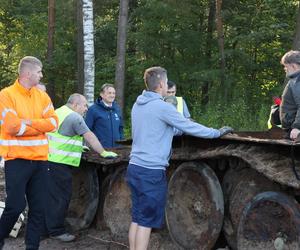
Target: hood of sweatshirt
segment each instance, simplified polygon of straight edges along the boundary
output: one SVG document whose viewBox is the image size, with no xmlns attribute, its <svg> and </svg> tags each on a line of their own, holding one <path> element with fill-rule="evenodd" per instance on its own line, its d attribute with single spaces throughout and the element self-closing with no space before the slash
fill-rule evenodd
<svg viewBox="0 0 300 250">
<path fill-rule="evenodd" d="M 143 105 L 153 101 L 161 99 L 162 100 L 163 100 L 162 96 L 159 94 L 155 92 L 149 91 L 144 90 L 142 94 L 141 95 L 137 97 L 136 104 L 141 105 Z"/>
</svg>

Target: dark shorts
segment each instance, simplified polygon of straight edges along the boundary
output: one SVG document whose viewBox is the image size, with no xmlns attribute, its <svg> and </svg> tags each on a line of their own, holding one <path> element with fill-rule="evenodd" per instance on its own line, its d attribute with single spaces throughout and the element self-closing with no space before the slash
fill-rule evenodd
<svg viewBox="0 0 300 250">
<path fill-rule="evenodd" d="M 165 170 L 160 169 L 154 170 L 145 168 L 131 164 L 129 164 L 127 170 L 126 180 L 131 190 L 132 208 L 132 222 L 134 222 L 141 226 L 152 228 L 161 228 L 164 223 L 164 214 L 166 201 L 167 189 L 167 183 L 166 179 Z"/>
</svg>

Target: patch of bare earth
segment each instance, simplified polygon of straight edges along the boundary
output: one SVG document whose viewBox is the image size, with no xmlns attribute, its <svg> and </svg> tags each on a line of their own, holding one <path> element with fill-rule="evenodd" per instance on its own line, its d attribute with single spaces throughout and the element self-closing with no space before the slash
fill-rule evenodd
<svg viewBox="0 0 300 250">
<path fill-rule="evenodd" d="M 44 239 L 40 242 L 40 250 L 72 250 L 76 249 L 87 250 L 121 250 L 128 249 L 128 242 L 121 242 L 114 240 L 108 230 L 98 230 L 94 228 L 96 227 L 91 227 L 90 229 L 75 233 L 76 239 L 74 242 L 66 243 L 61 242 L 57 240 L 48 238 Z M 175 250 L 179 249 L 171 240 L 165 230 L 160 230 L 151 234 L 150 244 L 148 249 L 155 250 Z M 25 249 L 24 237 L 25 233 L 25 226 L 24 224 L 19 233 L 17 238 L 13 238 L 11 237 L 5 240 L 4 250 L 12 250 Z M 5 201 L 5 190 L 4 169 L 0 167 L 0 201 Z"/>
</svg>

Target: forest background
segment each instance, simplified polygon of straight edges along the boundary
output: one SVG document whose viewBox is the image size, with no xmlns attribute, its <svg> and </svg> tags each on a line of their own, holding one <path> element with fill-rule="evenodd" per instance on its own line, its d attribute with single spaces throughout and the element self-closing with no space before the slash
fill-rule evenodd
<svg viewBox="0 0 300 250">
<path fill-rule="evenodd" d="M 229 125 L 240 131 L 266 130 L 268 117 L 273 96 L 280 96 L 284 87 L 285 75 L 280 60 L 283 54 L 290 49 L 300 49 L 297 45 L 300 26 L 297 22 L 300 1 L 290 0 L 229 0 L 225 1 L 211 0 L 130 0 L 128 10 L 125 75 L 124 114 L 127 136 L 130 136 L 130 110 L 136 98 L 144 88 L 143 73 L 146 68 L 157 65 L 165 67 L 168 71 L 168 77 L 177 84 L 177 96 L 183 96 L 189 107 L 192 117 L 197 121 L 208 126 L 217 127 Z M 55 83 L 55 91 L 51 96 L 56 107 L 64 104 L 71 93 L 80 91 L 78 65 L 78 0 L 57 0 L 55 4 L 55 31 L 53 56 L 50 64 L 47 59 L 48 25 L 48 5 L 50 1 L 28 0 L 0 0 L 0 89 L 14 82 L 18 62 L 24 55 L 34 55 L 44 62 L 43 81 Z M 95 57 L 95 98 L 97 98 L 101 84 L 115 82 L 119 7 L 120 0 L 98 0 L 93 2 Z"/>
</svg>

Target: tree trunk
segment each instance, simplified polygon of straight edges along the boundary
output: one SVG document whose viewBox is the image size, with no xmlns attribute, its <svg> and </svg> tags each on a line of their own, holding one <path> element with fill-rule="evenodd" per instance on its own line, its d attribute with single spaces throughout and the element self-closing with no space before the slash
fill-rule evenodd
<svg viewBox="0 0 300 250">
<path fill-rule="evenodd" d="M 53 60 L 54 44 L 55 24 L 55 0 L 48 0 L 48 37 L 47 56 L 47 62 L 49 69 L 50 75 L 49 73 L 48 82 L 48 91 L 49 95 L 54 103 L 55 103 L 55 86 L 53 74 Z"/>
<path fill-rule="evenodd" d="M 126 44 L 126 34 L 128 15 L 128 6 L 129 0 L 120 0 L 119 15 L 118 24 L 117 45 L 117 60 L 116 67 L 115 80 L 116 94 L 116 98 L 122 110 L 124 111 L 124 100 L 125 78 L 125 66 Z"/>
<path fill-rule="evenodd" d="M 89 105 L 93 104 L 94 100 L 94 80 L 95 74 L 94 51 L 94 37 L 93 14 L 93 0 L 83 0 L 82 3 L 83 26 L 83 41 L 84 75 L 84 95 L 87 99 Z"/>
<path fill-rule="evenodd" d="M 207 68 L 210 69 L 211 67 L 212 46 L 213 28 L 215 12 L 215 0 L 209 0 L 208 4 L 209 10 L 208 20 L 207 22 L 208 24 L 207 29 L 206 48 Z M 208 104 L 209 100 L 209 81 L 207 80 L 203 83 L 202 88 L 202 92 L 201 105 L 204 110 L 206 108 L 204 107 Z"/>
<path fill-rule="evenodd" d="M 83 53 L 84 55 L 83 48 L 83 17 L 82 0 L 77 0 L 76 2 L 76 6 L 77 26 L 77 70 L 76 74 L 77 84 L 77 92 L 81 94 L 84 94 L 84 62 Z"/>
<path fill-rule="evenodd" d="M 221 69 L 220 78 L 221 88 L 223 88 L 224 92 L 224 100 L 226 103 L 227 99 L 227 96 L 228 92 L 226 86 L 224 86 L 225 82 L 225 62 L 224 43 L 224 33 L 223 28 L 222 9 L 222 0 L 216 0 L 216 21 L 217 27 L 218 41 L 220 53 L 220 65 Z"/>
<path fill-rule="evenodd" d="M 298 7 L 297 21 L 296 28 L 295 37 L 293 43 L 293 50 L 300 50 L 300 2 L 299 0 Z"/>
</svg>

